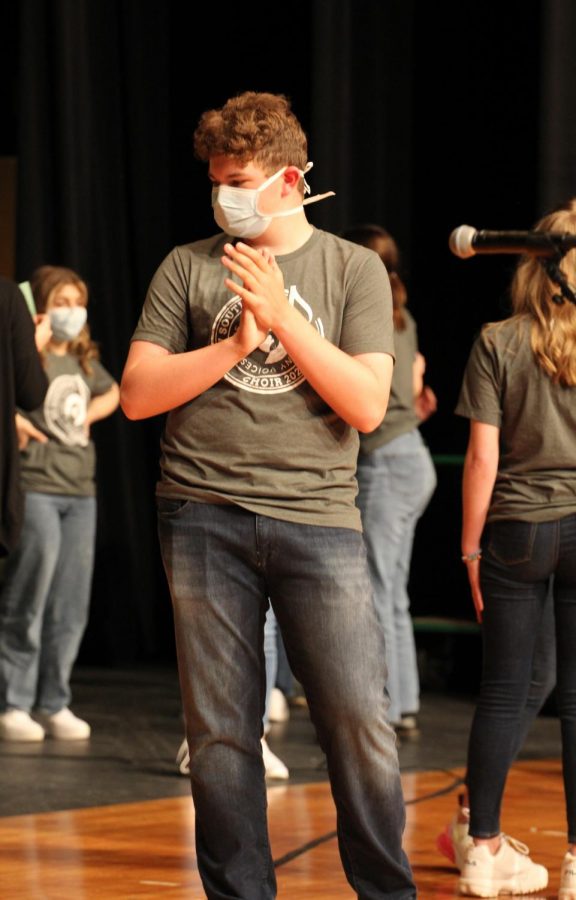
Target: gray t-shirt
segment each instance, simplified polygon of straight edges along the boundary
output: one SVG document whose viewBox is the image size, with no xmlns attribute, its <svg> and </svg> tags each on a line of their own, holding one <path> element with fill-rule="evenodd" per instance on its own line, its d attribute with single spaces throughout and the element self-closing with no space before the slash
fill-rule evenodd
<svg viewBox="0 0 576 900">
<path fill-rule="evenodd" d="M 413 367 L 418 347 L 416 324 L 409 312 L 405 308 L 406 327 L 402 330 L 394 330 L 395 355 L 396 359 L 391 386 L 390 397 L 385 418 L 378 428 L 368 434 L 360 434 L 360 453 L 368 453 L 402 435 L 413 431 L 420 423 L 414 404 L 414 390 Z"/>
<path fill-rule="evenodd" d="M 161 478 L 156 490 L 159 496 L 215 503 L 232 503 L 264 515 L 294 522 L 361 529 L 359 512 L 355 506 L 358 433 L 338 416 L 312 388 L 273 334 L 206 392 L 168 413 L 161 445 Z M 375 252 L 314 228 L 311 238 L 297 251 L 277 258 L 289 300 L 320 334 L 350 355 L 375 352 L 394 354 L 389 277 Z M 242 302 L 223 285 L 227 272 L 221 262 L 224 243 L 233 239 L 222 234 L 172 250 L 153 277 L 133 340 L 149 341 L 177 354 L 228 338 L 238 326 Z"/>
<path fill-rule="evenodd" d="M 555 385 L 537 362 L 530 345 L 530 320 L 523 316 L 517 316 L 485 328 L 474 343 L 466 369 L 456 413 L 476 421 L 497 426 L 500 430 L 500 455 L 497 475 L 487 521 L 510 519 L 538 522 L 550 521 L 576 513 L 576 388 Z"/>
<path fill-rule="evenodd" d="M 94 444 L 86 434 L 84 426 L 88 406 L 92 397 L 106 393 L 114 383 L 114 379 L 97 360 L 90 360 L 91 375 L 84 373 L 76 356 L 70 355 L 60 356 L 48 353 L 46 357 L 46 371 L 49 381 L 49 387 L 43 405 L 31 413 L 21 413 L 49 438 L 46 444 L 32 439 L 21 455 L 22 483 L 24 491 L 81 496 L 95 496 L 95 469 L 96 461 Z"/>
</svg>

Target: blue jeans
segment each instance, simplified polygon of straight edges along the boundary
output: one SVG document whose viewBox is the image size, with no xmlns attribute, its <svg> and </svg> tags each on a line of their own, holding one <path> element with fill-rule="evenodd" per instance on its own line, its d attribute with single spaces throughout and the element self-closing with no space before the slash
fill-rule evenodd
<svg viewBox="0 0 576 900">
<path fill-rule="evenodd" d="M 269 716 L 269 711 L 272 692 L 275 686 L 278 667 L 278 659 L 277 636 L 278 630 L 276 618 L 272 607 L 270 606 L 267 611 L 265 620 L 264 631 L 264 645 L 265 667 L 266 683 L 265 706 L 263 720 L 264 727 L 268 726 Z"/>
<path fill-rule="evenodd" d="M 294 678 L 290 668 L 281 632 L 278 628 L 277 633 L 277 660 L 276 685 L 284 694 L 289 699 L 294 696 L 295 690 Z"/>
<path fill-rule="evenodd" d="M 263 633 L 268 597 L 279 622 L 292 670 L 306 691 L 311 717 L 326 757 L 337 814 L 339 849 L 348 880 L 361 898 L 414 898 L 416 894 L 402 844 L 405 815 L 394 732 L 387 723 L 382 638 L 373 607 L 362 534 L 350 529 L 307 526 L 260 516 L 235 506 L 205 504 L 158 498 L 158 518 L 162 554 L 173 603 L 180 680 L 190 752 L 191 784 L 196 816 L 196 849 L 199 869 L 208 898 L 239 898 L 267 900 L 276 896 L 276 885 L 267 829 L 265 781 L 260 742 L 265 696 Z"/>
<path fill-rule="evenodd" d="M 546 624 L 546 604 L 550 583 L 553 595 L 556 630 L 557 681 L 557 704 L 561 727 L 564 778 L 569 842 L 576 842 L 576 653 L 576 514 L 552 522 L 534 523 L 515 521 L 494 522 L 485 530 L 480 575 L 485 607 L 483 617 L 483 667 L 481 688 L 469 739 L 467 776 L 471 813 L 470 833 L 475 837 L 488 838 L 500 833 L 500 809 L 508 771 L 516 754 L 524 723 L 526 702 L 533 690 L 535 655 L 542 643 L 539 633 L 543 617 Z"/>
<path fill-rule="evenodd" d="M 96 521 L 96 501 L 94 497 L 54 495 L 30 492 L 25 495 L 24 525 L 18 547 L 7 559 L 4 584 L 0 597 L 0 710 L 14 708 L 54 713 L 67 706 L 71 700 L 70 675 L 87 624 L 93 567 Z"/>
<path fill-rule="evenodd" d="M 389 718 L 392 723 L 399 722 L 403 714 L 417 713 L 420 706 L 420 687 L 409 595 L 407 590 L 415 528 L 436 487 L 436 472 L 429 452 L 419 432 L 415 429 L 370 452 L 359 456 L 357 473 L 359 488 L 357 503 L 361 513 L 377 613 L 384 630 L 388 676 L 387 688 L 390 698 Z"/>
</svg>

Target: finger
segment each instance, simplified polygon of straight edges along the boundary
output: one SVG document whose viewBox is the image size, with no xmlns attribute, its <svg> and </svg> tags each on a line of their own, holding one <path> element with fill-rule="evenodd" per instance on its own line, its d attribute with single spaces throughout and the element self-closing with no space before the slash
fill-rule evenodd
<svg viewBox="0 0 576 900">
<path fill-rule="evenodd" d="M 258 248 L 261 255 L 269 265 L 272 265 L 275 261 L 273 256 L 269 248 Z"/>
<path fill-rule="evenodd" d="M 253 286 L 257 285 L 258 277 L 257 270 L 250 266 L 249 262 L 247 263 L 237 260 L 233 260 L 223 257 L 222 260 L 223 265 L 231 272 L 238 276 L 240 280 Z"/>
<path fill-rule="evenodd" d="M 27 431 L 28 436 L 33 439 L 41 443 L 46 443 L 48 440 L 47 436 L 42 432 L 37 429 L 32 425 Z"/>
<path fill-rule="evenodd" d="M 254 295 L 246 285 L 241 285 L 229 278 L 225 278 L 224 282 L 226 287 L 231 291 L 241 297 L 242 300 L 249 304 L 254 303 L 256 299 Z"/>
<path fill-rule="evenodd" d="M 248 290 L 257 291 L 258 283 L 255 276 L 245 268 L 226 258 L 222 258 L 222 261 L 226 268 L 232 273 L 238 276 L 244 287 L 250 289 Z M 226 286 L 233 290 L 239 291 L 241 285 L 228 277 L 225 281 Z M 232 283 L 233 287 L 229 287 Z"/>
<path fill-rule="evenodd" d="M 265 271 L 267 263 L 260 251 L 240 242 L 235 245 L 227 244 L 223 247 L 226 253 L 231 259 L 233 259 L 253 272 L 257 270 Z"/>
</svg>

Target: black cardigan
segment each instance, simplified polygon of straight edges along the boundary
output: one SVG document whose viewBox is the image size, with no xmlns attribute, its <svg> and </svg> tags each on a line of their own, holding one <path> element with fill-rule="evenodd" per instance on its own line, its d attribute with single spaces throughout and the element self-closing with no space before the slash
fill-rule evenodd
<svg viewBox="0 0 576 900">
<path fill-rule="evenodd" d="M 28 411 L 39 407 L 46 394 L 48 383 L 35 342 L 35 328 L 24 298 L 17 285 L 0 276 L 0 515 L 0 557 L 13 550 L 18 540 L 22 524 L 23 500 L 20 484 L 20 462 L 15 422 L 16 406 Z"/>
</svg>

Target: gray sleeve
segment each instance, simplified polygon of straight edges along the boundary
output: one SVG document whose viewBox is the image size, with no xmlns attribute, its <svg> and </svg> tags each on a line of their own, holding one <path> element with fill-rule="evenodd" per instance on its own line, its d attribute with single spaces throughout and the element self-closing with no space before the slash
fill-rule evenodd
<svg viewBox="0 0 576 900">
<path fill-rule="evenodd" d="M 376 252 L 362 253 L 354 278 L 351 282 L 344 313 L 340 345 L 341 349 L 351 355 L 375 352 L 387 353 L 394 357 L 394 345 L 391 289 L 387 272 Z"/>
<path fill-rule="evenodd" d="M 182 261 L 178 248 L 175 248 L 160 265 L 151 281 L 139 321 L 131 340 L 147 341 L 161 346 L 173 353 L 185 352 L 188 347 L 188 276 Z"/>
<path fill-rule="evenodd" d="M 110 374 L 99 361 L 91 361 L 91 365 L 93 372 L 89 383 L 90 391 L 92 396 L 99 396 L 105 393 L 116 383 L 114 378 Z"/>
<path fill-rule="evenodd" d="M 501 386 L 500 369 L 493 342 L 489 344 L 481 334 L 474 343 L 467 363 L 455 413 L 464 417 L 501 428 L 502 415 L 501 402 Z"/>
</svg>

